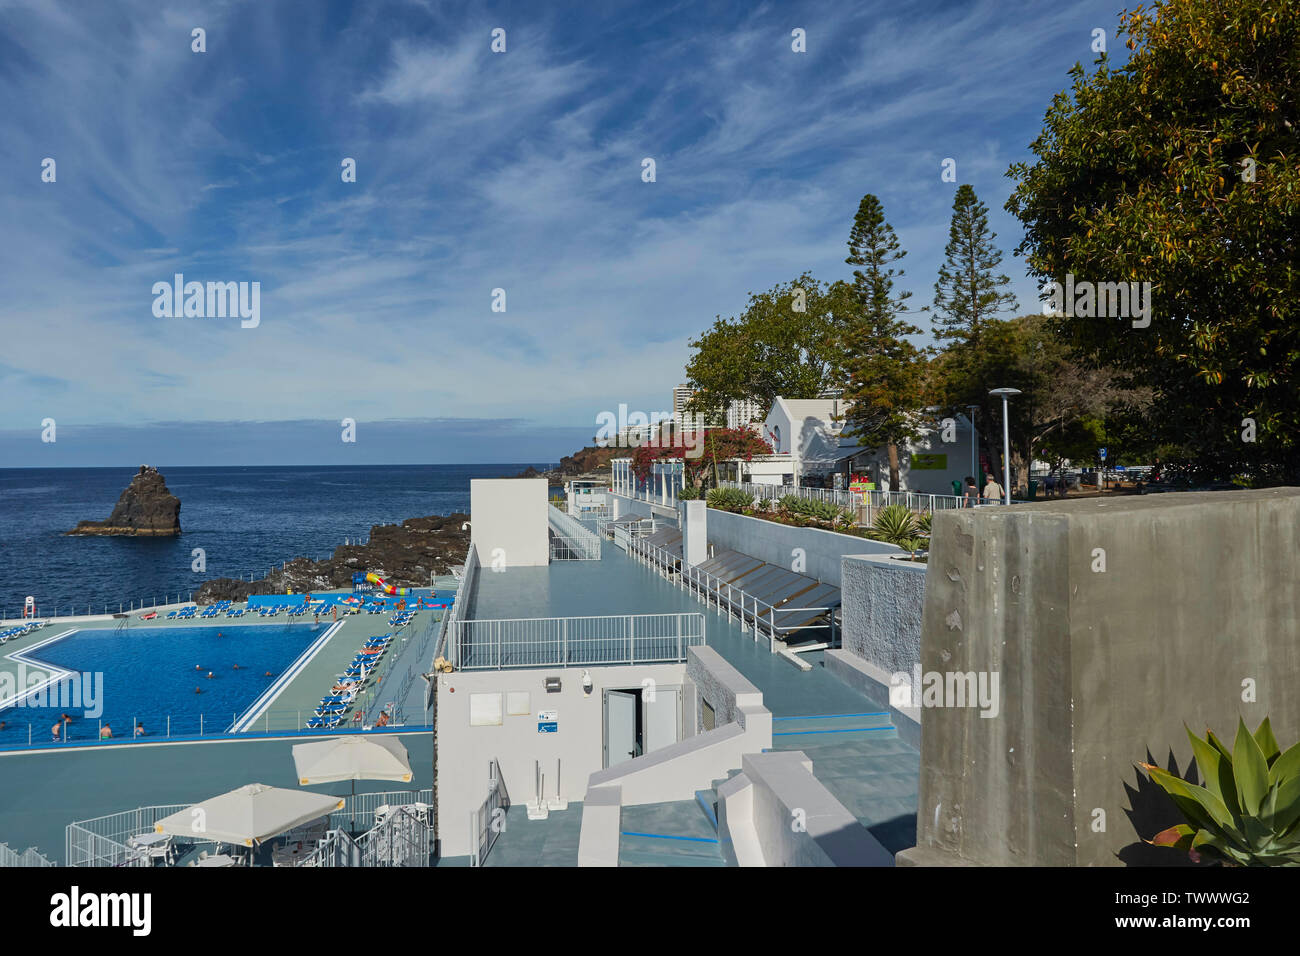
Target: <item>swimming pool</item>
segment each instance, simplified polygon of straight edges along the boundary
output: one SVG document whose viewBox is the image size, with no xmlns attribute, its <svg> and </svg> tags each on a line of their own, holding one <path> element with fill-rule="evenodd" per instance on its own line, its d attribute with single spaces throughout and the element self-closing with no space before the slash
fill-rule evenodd
<svg viewBox="0 0 1300 956">
<path fill-rule="evenodd" d="M 305 623 L 170 627 L 133 627 L 121 633 L 109 628 L 83 629 L 16 655 L 36 666 L 57 667 L 77 675 L 35 698 L 0 711 L 0 748 L 49 743 L 53 726 L 63 713 L 73 716 L 67 735 L 73 743 L 98 739 L 102 724 L 110 727 L 114 737 L 131 737 L 135 722 L 143 723 L 146 736 L 210 734 L 223 732 L 330 624 Z"/>
</svg>

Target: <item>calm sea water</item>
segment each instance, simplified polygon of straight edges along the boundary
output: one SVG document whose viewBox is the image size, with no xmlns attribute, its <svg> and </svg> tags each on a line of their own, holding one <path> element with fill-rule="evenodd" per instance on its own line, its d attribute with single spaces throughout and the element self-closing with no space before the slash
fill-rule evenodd
<svg viewBox="0 0 1300 956">
<path fill-rule="evenodd" d="M 514 476 L 528 466 L 521 464 L 336 467 L 159 467 L 171 492 L 181 499 L 181 536 L 164 539 L 64 536 L 80 519 L 106 519 L 137 468 L 0 469 L 0 617 L 18 617 L 25 596 L 34 595 L 42 616 L 75 608 L 77 612 L 113 610 L 126 603 L 182 597 L 210 577 L 260 575 L 294 557 L 324 558 L 347 539 L 364 541 L 372 524 L 397 523 L 408 517 L 469 511 L 470 478 Z M 193 572 L 193 550 L 204 549 L 207 571 Z"/>
</svg>

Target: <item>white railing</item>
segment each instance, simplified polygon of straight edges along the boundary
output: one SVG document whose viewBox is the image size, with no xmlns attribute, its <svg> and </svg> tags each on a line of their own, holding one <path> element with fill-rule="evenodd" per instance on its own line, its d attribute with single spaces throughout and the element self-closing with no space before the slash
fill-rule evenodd
<svg viewBox="0 0 1300 956">
<path fill-rule="evenodd" d="M 549 509 L 548 518 L 550 529 L 550 557 L 554 560 L 599 560 L 601 556 L 601 538 L 575 518 L 561 511 L 552 505 Z"/>
<path fill-rule="evenodd" d="M 477 574 L 479 566 L 476 548 L 471 542 L 468 548 L 467 554 L 454 600 L 450 609 L 443 617 L 436 647 L 434 653 L 435 658 L 442 657 L 449 660 L 455 665 L 455 646 L 449 643 L 448 638 L 454 624 L 469 612 L 469 604 L 473 599 L 477 583 Z M 430 681 L 426 703 L 426 712 L 432 702 L 434 684 Z"/>
<path fill-rule="evenodd" d="M 828 645 L 835 646 L 835 605 L 812 607 L 783 607 L 771 604 L 747 593 L 743 589 L 696 567 L 684 566 L 678 555 L 661 547 L 634 540 L 630 543 L 629 554 L 635 559 L 692 592 L 698 600 L 738 620 L 743 634 L 753 627 L 754 639 L 766 638 L 771 652 L 775 652 L 777 640 L 785 641 L 787 633 L 826 630 Z M 797 616 L 798 622 L 781 624 L 782 620 L 789 622 Z"/>
<path fill-rule="evenodd" d="M 874 511 L 889 505 L 902 505 L 915 512 L 924 513 L 968 507 L 974 504 L 997 504 L 996 500 L 980 498 L 968 503 L 963 496 L 897 491 L 828 489 L 729 481 L 720 482 L 722 487 L 734 488 L 764 499 L 778 501 L 785 496 L 790 495 L 810 500 L 821 501 L 857 511 L 864 508 L 865 514 L 858 515 L 862 524 L 870 524 Z"/>
<path fill-rule="evenodd" d="M 501 773 L 498 761 L 494 758 L 489 765 L 489 787 L 488 794 L 481 806 L 472 812 L 471 829 L 472 835 L 471 867 L 481 866 L 504 828 L 504 816 L 511 804 Z"/>
<path fill-rule="evenodd" d="M 455 641 L 459 669 L 499 669 L 516 667 L 571 666 L 677 662 L 684 661 L 689 647 L 705 644 L 703 613 L 674 613 L 461 621 L 455 622 L 449 639 Z"/>
<path fill-rule="evenodd" d="M 0 868 L 10 867 L 19 868 L 32 868 L 55 867 L 55 863 L 47 858 L 34 848 L 29 848 L 20 853 L 12 849 L 6 843 L 0 843 Z"/>
</svg>

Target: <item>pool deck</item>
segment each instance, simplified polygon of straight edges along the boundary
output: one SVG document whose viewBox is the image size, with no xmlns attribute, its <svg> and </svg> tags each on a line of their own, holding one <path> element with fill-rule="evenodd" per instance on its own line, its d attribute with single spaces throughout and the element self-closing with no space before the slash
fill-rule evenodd
<svg viewBox="0 0 1300 956">
<path fill-rule="evenodd" d="M 362 721 L 347 721 L 347 726 L 369 726 L 382 707 L 391 701 L 411 668 L 427 669 L 428 661 L 417 659 L 416 650 L 423 648 L 425 631 L 436 628 L 443 610 L 422 609 L 408 626 L 396 629 L 388 626 L 389 613 L 340 615 L 339 626 L 278 692 L 246 730 L 261 733 L 301 729 L 368 637 L 391 634 L 394 640 L 381 660 L 379 672 L 360 697 L 356 711 L 366 712 Z M 48 669 L 18 662 L 13 657 L 72 630 L 122 631 L 123 636 L 137 628 L 218 628 L 239 640 L 241 629 L 269 625 L 290 626 L 315 623 L 313 616 L 289 618 L 283 613 L 273 618 L 259 618 L 256 613 L 238 618 L 197 618 L 181 621 L 164 619 L 169 610 L 192 605 L 176 605 L 160 608 L 157 620 L 142 620 L 138 611 L 125 618 L 90 616 L 57 619 L 34 632 L 0 646 L 0 681 L 10 686 L 30 687 L 33 680 L 43 680 L 51 674 Z M 415 680 L 405 695 L 406 724 L 423 726 L 423 681 Z M 222 715 L 213 723 L 213 733 L 225 732 L 235 715 Z M 334 623 L 331 615 L 321 616 L 321 625 Z M 9 715 L 17 714 L 22 708 L 13 708 Z M 44 744 L 45 733 L 38 735 Z M 168 711 L 164 704 L 158 712 Z M 451 595 L 439 591 L 439 597 Z"/>
<path fill-rule="evenodd" d="M 818 780 L 892 853 L 914 845 L 919 771 L 919 752 L 897 737 L 886 712 L 825 669 L 823 653 L 800 654 L 813 668 L 803 672 L 744 630 L 735 619 L 698 601 L 692 594 L 628 557 L 614 543 L 606 541 L 599 561 L 555 561 L 546 567 L 510 569 L 504 572 L 480 571 L 476 598 L 469 617 L 480 619 L 640 613 L 698 612 L 704 614 L 706 642 L 762 691 L 765 705 L 774 715 L 773 750 L 801 750 L 812 760 Z M 623 807 L 619 866 L 723 866 L 715 823 L 699 800 Z M 511 808 L 507 825 L 484 866 L 576 866 L 580 816 L 571 810 L 553 814 L 545 821 L 528 821 L 520 808 Z M 458 858 L 442 865 L 467 865 L 468 858 Z"/>
</svg>

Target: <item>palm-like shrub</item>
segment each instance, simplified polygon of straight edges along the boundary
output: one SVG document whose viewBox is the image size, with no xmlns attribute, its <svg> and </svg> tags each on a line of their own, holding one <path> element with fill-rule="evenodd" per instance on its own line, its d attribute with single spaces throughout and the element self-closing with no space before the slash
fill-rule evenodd
<svg viewBox="0 0 1300 956">
<path fill-rule="evenodd" d="M 931 533 L 932 522 L 933 516 L 933 512 L 926 512 L 919 515 L 916 522 L 918 531 L 922 534 L 928 537 Z"/>
<path fill-rule="evenodd" d="M 1300 866 L 1300 742 L 1282 753 L 1274 737 L 1269 719 L 1265 718 L 1252 736 L 1241 718 L 1231 752 L 1209 729 L 1205 741 L 1186 730 L 1205 786 L 1198 786 L 1154 765 L 1141 764 L 1151 777 L 1172 799 L 1187 821 L 1164 830 L 1149 841 L 1153 845 L 1187 850 L 1196 860 L 1205 851 L 1229 864 L 1260 866 Z"/>
<path fill-rule="evenodd" d="M 918 530 L 916 515 L 905 506 L 900 504 L 893 504 L 880 509 L 877 513 L 871 529 L 871 536 L 876 539 L 907 548 Z"/>
<path fill-rule="evenodd" d="M 742 490 L 733 488 L 714 488 L 709 491 L 706 499 L 708 506 L 719 510 L 736 511 L 751 507 L 752 503 L 752 497 Z"/>
<path fill-rule="evenodd" d="M 682 501 L 691 500 L 697 500 L 703 495 L 700 488 L 688 485 L 680 489 L 677 494 L 677 499 Z"/>
</svg>

